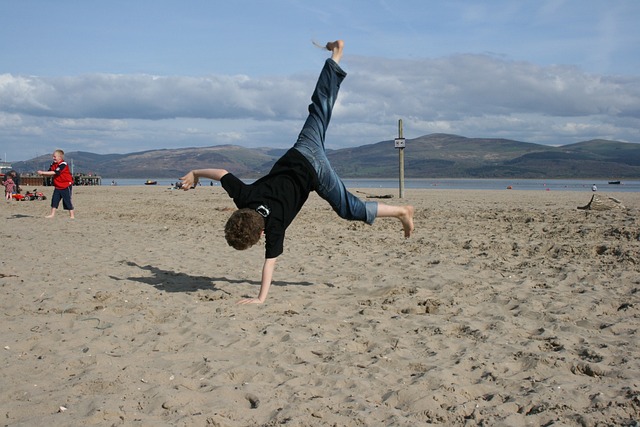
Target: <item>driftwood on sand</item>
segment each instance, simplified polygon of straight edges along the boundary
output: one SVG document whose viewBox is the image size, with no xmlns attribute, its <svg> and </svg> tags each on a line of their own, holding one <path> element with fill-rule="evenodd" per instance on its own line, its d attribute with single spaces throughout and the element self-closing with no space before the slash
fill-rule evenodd
<svg viewBox="0 0 640 427">
<path fill-rule="evenodd" d="M 363 194 L 368 198 L 386 199 L 390 199 L 394 197 L 392 194 L 380 195 L 375 195 L 366 193 L 361 191 L 357 191 L 358 193 Z"/>
<path fill-rule="evenodd" d="M 602 197 L 594 193 L 592 197 L 588 204 L 584 206 L 578 206 L 577 209 L 588 210 L 594 210 L 601 211 L 615 209 L 625 209 L 625 206 L 618 199 L 611 197 Z"/>
</svg>

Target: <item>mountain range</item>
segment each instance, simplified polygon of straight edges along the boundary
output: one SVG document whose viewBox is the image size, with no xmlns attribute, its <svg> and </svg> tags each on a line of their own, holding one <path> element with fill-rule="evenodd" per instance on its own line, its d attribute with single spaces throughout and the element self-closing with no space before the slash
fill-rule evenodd
<svg viewBox="0 0 640 427">
<path fill-rule="evenodd" d="M 405 178 L 493 178 L 636 179 L 640 179 L 640 144 L 596 139 L 557 147 L 504 139 L 486 138 L 471 138 L 448 134 L 432 134 L 406 140 L 404 152 Z M 259 148 L 251 149 L 232 144 L 199 148 L 163 149 L 124 154 L 110 154 L 104 155 L 78 151 L 65 153 L 67 162 L 72 163 L 76 173 L 91 173 L 110 178 L 178 178 L 190 169 L 215 167 L 226 169 L 243 178 L 251 179 L 265 174 L 286 149 Z M 327 150 L 327 154 L 336 171 L 344 178 L 390 178 L 398 176 L 399 154 L 392 139 L 372 144 L 336 150 Z M 48 155 L 12 164 L 19 173 L 26 173 L 49 167 L 51 159 Z"/>
</svg>

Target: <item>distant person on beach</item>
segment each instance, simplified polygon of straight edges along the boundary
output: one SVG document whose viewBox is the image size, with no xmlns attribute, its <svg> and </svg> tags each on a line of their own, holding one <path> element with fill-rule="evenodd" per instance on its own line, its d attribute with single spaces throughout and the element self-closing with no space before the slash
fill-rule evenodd
<svg viewBox="0 0 640 427">
<path fill-rule="evenodd" d="M 5 188 L 5 198 L 8 202 L 12 200 L 12 197 L 15 190 L 15 183 L 10 175 L 6 175 L 5 180 L 3 184 Z"/>
<path fill-rule="evenodd" d="M 72 194 L 73 178 L 69 166 L 64 160 L 64 151 L 59 149 L 54 151 L 53 156 L 53 161 L 48 171 L 37 170 L 38 175 L 53 177 L 54 190 L 51 202 L 51 212 L 45 218 L 54 218 L 61 199 L 63 204 L 63 208 L 69 211 L 70 218 L 74 220 L 74 208 L 72 202 Z"/>
<path fill-rule="evenodd" d="M 181 178 L 184 190 L 189 190 L 203 178 L 219 181 L 239 209 L 232 214 L 225 227 L 225 237 L 229 245 L 239 250 L 247 249 L 258 242 L 263 233 L 266 239 L 265 254 L 259 297 L 241 300 L 240 304 L 263 303 L 266 299 L 271 283 L 277 257 L 283 253 L 285 232 L 306 201 L 311 191 L 315 191 L 321 197 L 328 202 L 341 218 L 372 224 L 376 217 L 391 217 L 399 219 L 402 225 L 405 237 L 409 237 L 414 229 L 413 216 L 415 209 L 411 206 L 394 206 L 376 202 L 364 202 L 349 192 L 328 161 L 324 145 L 325 135 L 340 86 L 346 74 L 338 64 L 343 55 L 344 42 L 339 40 L 325 44 L 326 49 L 333 54 L 327 59 L 320 74 L 308 109 L 309 115 L 295 144 L 277 161 L 268 174 L 252 184 L 246 185 L 238 178 L 224 169 L 207 169 L 193 170 Z"/>
<path fill-rule="evenodd" d="M 592 191 L 595 192 L 597 191 L 597 187 L 596 184 L 593 184 L 592 187 Z"/>
<path fill-rule="evenodd" d="M 21 190 L 20 183 L 20 176 L 15 170 L 11 170 L 8 175 L 11 177 L 14 182 L 15 185 L 14 194 L 20 194 Z"/>
</svg>

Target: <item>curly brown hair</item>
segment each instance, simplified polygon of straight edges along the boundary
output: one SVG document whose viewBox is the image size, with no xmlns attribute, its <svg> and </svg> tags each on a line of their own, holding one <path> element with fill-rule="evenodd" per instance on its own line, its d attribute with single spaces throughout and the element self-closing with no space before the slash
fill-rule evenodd
<svg viewBox="0 0 640 427">
<path fill-rule="evenodd" d="M 238 250 L 244 250 L 249 248 L 258 242 L 265 227 L 265 220 L 259 213 L 252 209 L 246 208 L 235 211 L 229 218 L 225 226 L 225 238 L 230 246 Z"/>
</svg>

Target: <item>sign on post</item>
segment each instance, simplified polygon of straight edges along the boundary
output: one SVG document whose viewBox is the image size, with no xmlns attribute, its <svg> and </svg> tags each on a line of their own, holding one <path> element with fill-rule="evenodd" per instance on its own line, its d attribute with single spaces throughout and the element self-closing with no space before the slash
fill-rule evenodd
<svg viewBox="0 0 640 427">
<path fill-rule="evenodd" d="M 398 138 L 395 138 L 394 142 L 395 148 L 399 150 L 399 197 L 402 198 L 404 197 L 404 152 L 406 141 L 403 135 L 403 124 L 401 118 L 398 123 Z"/>
</svg>

